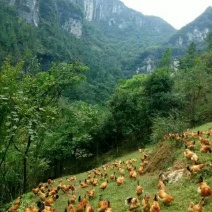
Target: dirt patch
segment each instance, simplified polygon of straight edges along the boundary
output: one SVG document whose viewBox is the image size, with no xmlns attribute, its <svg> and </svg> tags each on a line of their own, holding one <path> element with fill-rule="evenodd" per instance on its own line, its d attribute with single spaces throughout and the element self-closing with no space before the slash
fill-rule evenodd
<svg viewBox="0 0 212 212">
<path fill-rule="evenodd" d="M 167 169 L 167 168 L 171 166 L 172 167 L 175 160 L 176 154 L 176 146 L 173 144 L 169 142 L 170 143 L 161 142 L 161 143 L 157 145 L 155 149 L 149 156 L 149 160 L 147 165 L 145 169 L 145 172 L 152 172 L 163 171 Z M 184 166 L 183 164 L 179 162 L 180 163 L 175 163 L 175 167 L 176 169 L 180 168 L 184 168 Z"/>
</svg>

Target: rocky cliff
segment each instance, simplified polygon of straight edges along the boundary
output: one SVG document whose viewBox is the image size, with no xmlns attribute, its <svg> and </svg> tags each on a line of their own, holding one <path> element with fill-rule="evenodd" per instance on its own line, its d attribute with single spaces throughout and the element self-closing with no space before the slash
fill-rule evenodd
<svg viewBox="0 0 212 212">
<path fill-rule="evenodd" d="M 38 0 L 9 0 L 10 5 L 15 6 L 18 10 L 19 14 L 29 23 L 33 23 L 36 26 L 38 26 L 39 22 L 39 5 Z"/>
<path fill-rule="evenodd" d="M 203 14 L 202 14 L 198 17 L 192 22 L 185 26 L 181 29 L 174 35 L 171 37 L 168 43 L 176 47 L 187 47 L 191 42 L 195 42 L 198 45 L 202 45 L 209 31 L 212 30 L 212 21 L 211 23 L 212 17 L 212 7 L 208 7 Z"/>
<path fill-rule="evenodd" d="M 23 17 L 27 22 L 39 26 L 40 22 L 48 16 L 44 13 L 52 13 L 56 16 L 54 18 L 60 22 L 62 28 L 80 38 L 83 32 L 83 22 L 86 21 L 97 23 L 104 23 L 104 28 L 105 25 L 114 29 L 114 27 L 121 30 L 129 28 L 133 26 L 138 28 L 141 33 L 144 32 L 150 31 L 156 35 L 165 35 L 165 37 L 168 37 L 176 30 L 167 23 L 161 19 L 157 17 L 145 16 L 142 14 L 126 7 L 121 1 L 117 0 L 53 0 L 55 1 L 47 0 L 10 0 L 9 3 L 17 8 L 19 15 Z"/>
<path fill-rule="evenodd" d="M 147 51 L 141 52 L 134 64 L 136 64 L 135 69 L 137 73 L 145 72 L 149 73 L 152 72 L 157 65 L 157 63 L 161 60 L 161 56 L 165 50 L 165 49 L 170 48 L 172 52 L 172 56 L 173 60 L 172 62 L 172 66 L 175 70 L 177 67 L 179 62 L 179 58 L 186 52 L 188 46 L 193 42 L 196 44 L 197 48 L 198 51 L 205 48 L 206 44 L 205 43 L 205 39 L 208 33 L 208 32 L 212 30 L 212 7 L 208 7 L 203 13 L 192 22 L 185 26 L 179 30 L 166 42 L 158 48 L 152 48 L 150 47 Z"/>
</svg>

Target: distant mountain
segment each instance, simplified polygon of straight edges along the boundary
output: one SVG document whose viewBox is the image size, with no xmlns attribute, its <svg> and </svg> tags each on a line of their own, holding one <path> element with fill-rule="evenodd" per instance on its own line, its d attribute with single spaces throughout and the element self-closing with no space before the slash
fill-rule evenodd
<svg viewBox="0 0 212 212">
<path fill-rule="evenodd" d="M 179 30 L 173 35 L 165 42 L 159 47 L 151 47 L 147 50 L 140 53 L 138 58 L 132 63 L 130 64 L 132 69 L 135 71 L 137 70 L 138 73 L 143 72 L 151 72 L 156 67 L 158 63 L 161 59 L 162 54 L 164 53 L 167 48 L 170 48 L 172 52 L 173 61 L 173 65 L 177 63 L 178 59 L 186 52 L 188 46 L 193 42 L 196 44 L 197 48 L 198 52 L 199 51 L 203 50 L 206 46 L 205 39 L 207 35 L 208 32 L 212 30 L 212 7 L 208 7 L 202 14 L 193 21 L 185 26 Z"/>
<path fill-rule="evenodd" d="M 195 42 L 199 47 L 203 44 L 207 34 L 211 29 L 212 31 L 212 7 L 210 6 L 198 17 L 193 21 L 176 32 L 177 33 L 170 38 L 168 43 L 176 47 L 183 47 L 188 46 L 191 42 Z"/>
<path fill-rule="evenodd" d="M 78 99 L 94 99 L 94 101 L 101 101 L 109 95 L 119 79 L 131 76 L 133 71 L 127 65 L 136 58 L 138 54 L 151 46 L 159 46 L 170 38 L 176 31 L 172 26 L 160 18 L 152 16 L 147 16 L 128 8 L 120 0 L 20 0 L 0 0 L 0 61 L 3 61 L 8 54 L 13 55 L 12 60 L 15 62 L 21 59 L 25 52 L 29 51 L 38 56 L 43 68 L 48 67 L 51 61 L 62 62 L 71 62 L 74 60 L 80 60 L 91 69 L 87 73 L 88 83 L 86 83 L 75 93 L 69 94 Z"/>
</svg>

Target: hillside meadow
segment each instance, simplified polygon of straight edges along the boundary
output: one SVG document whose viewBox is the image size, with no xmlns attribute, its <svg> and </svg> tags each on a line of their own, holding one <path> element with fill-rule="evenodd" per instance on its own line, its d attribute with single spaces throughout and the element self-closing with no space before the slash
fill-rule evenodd
<svg viewBox="0 0 212 212">
<path fill-rule="evenodd" d="M 188 136 L 184 140 L 176 138 L 168 139 L 161 141 L 157 144 L 148 145 L 145 149 L 136 150 L 132 152 L 124 154 L 123 156 L 113 159 L 113 153 L 108 154 L 107 157 L 112 159 L 111 161 L 87 172 L 65 176 L 61 178 L 52 180 L 50 184 L 46 183 L 49 189 L 53 187 L 64 186 L 69 184 L 73 184 L 74 192 L 70 189 L 65 192 L 63 192 L 61 188 L 58 192 L 59 198 L 53 203 L 52 207 L 56 209 L 57 212 L 63 212 L 68 205 L 68 200 L 72 195 L 76 195 L 76 202 L 73 204 L 76 205 L 79 196 L 88 198 L 86 191 L 95 190 L 94 196 L 90 198 L 89 202 L 94 207 L 94 211 L 98 211 L 98 204 L 100 196 L 105 200 L 109 200 L 113 211 L 118 212 L 128 211 L 128 207 L 125 203 L 125 200 L 129 197 L 136 197 L 136 188 L 138 183 L 143 187 L 143 192 L 139 198 L 140 202 L 146 194 L 150 194 L 150 204 L 151 204 L 155 194 L 158 194 L 158 182 L 159 176 L 162 172 L 167 176 L 177 170 L 177 171 L 182 170 L 183 175 L 176 182 L 172 182 L 175 178 L 169 178 L 169 181 L 166 185 L 166 192 L 175 198 L 170 204 L 164 204 L 159 201 L 162 212 L 188 211 L 189 202 L 193 201 L 196 205 L 200 201 L 201 197 L 198 191 L 199 179 L 201 175 L 210 187 L 212 187 L 212 169 L 210 165 L 212 164 L 212 153 L 202 153 L 200 150 L 200 137 L 206 138 L 209 137 L 211 144 L 211 133 L 212 123 L 208 123 L 194 129 L 188 130 L 183 134 Z M 197 164 L 204 163 L 204 168 L 196 173 L 191 173 L 185 168 L 189 165 L 193 165 L 193 161 L 186 159 L 184 154 L 185 148 L 184 141 L 186 140 L 195 141 L 195 146 L 193 151 L 197 154 L 199 158 Z M 22 212 L 28 205 L 35 205 L 40 199 L 37 195 L 32 192 L 23 195 L 21 203 L 18 212 Z M 203 207 L 203 211 L 207 212 L 211 211 L 212 205 L 212 196 L 205 198 L 205 202 Z M 126 169 L 133 166 L 137 173 L 136 177 L 130 177 L 130 172 Z M 115 179 L 122 175 L 124 176 L 124 183 L 118 186 Z M 94 178 L 98 178 L 98 185 L 94 186 L 88 183 Z M 108 182 L 106 189 L 102 190 L 99 186 L 104 182 Z M 144 167 L 144 173 L 138 174 L 140 165 Z M 198 130 L 209 133 L 197 136 Z M 88 187 L 82 188 L 83 183 L 87 183 Z M 116 178 L 114 179 L 110 179 L 112 174 L 115 174 Z M 142 211 L 140 207 L 135 210 L 130 211 Z M 145 162 L 147 164 L 143 166 Z"/>
</svg>

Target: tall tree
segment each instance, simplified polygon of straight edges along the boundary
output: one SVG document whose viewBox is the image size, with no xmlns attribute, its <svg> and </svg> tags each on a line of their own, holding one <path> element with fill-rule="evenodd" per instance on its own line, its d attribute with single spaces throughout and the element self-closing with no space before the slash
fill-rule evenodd
<svg viewBox="0 0 212 212">
<path fill-rule="evenodd" d="M 206 39 L 207 45 L 208 50 L 211 51 L 212 51 L 212 31 L 210 31 L 207 35 Z"/>
<path fill-rule="evenodd" d="M 56 117 L 58 116 L 59 112 L 57 103 L 63 92 L 66 88 L 75 86 L 80 81 L 84 79 L 84 75 L 81 74 L 87 68 L 78 63 L 70 64 L 58 64 L 60 65 L 53 64 L 49 70 L 44 72 L 40 71 L 38 73 L 26 67 L 27 64 L 23 61 L 14 66 L 11 65 L 9 61 L 5 61 L 0 72 L 0 110 L 2 113 L 0 129 L 3 135 L 0 140 L 1 149 L 0 160 L 0 169 L 5 171 L 0 173 L 8 172 L 9 169 L 13 169 L 12 160 L 20 161 L 22 160 L 23 173 L 19 173 L 22 179 L 21 184 L 23 188 L 23 192 L 25 192 L 27 188 L 27 167 L 29 158 L 40 158 L 36 155 L 34 155 L 36 148 L 42 145 L 42 140 L 45 134 L 56 121 Z M 10 158 L 9 156 L 14 153 L 18 158 Z"/>
<path fill-rule="evenodd" d="M 209 52 L 196 57 L 195 61 L 195 65 L 187 69 L 179 69 L 176 75 L 175 87 L 176 89 L 175 91 L 178 95 L 182 99 L 184 103 L 184 107 L 182 109 L 192 125 L 195 125 L 203 123 L 207 120 L 210 121 L 211 113 L 210 105 L 211 100 L 212 78 L 211 53 Z"/>
<path fill-rule="evenodd" d="M 185 56 L 180 60 L 179 67 L 180 69 L 184 69 L 186 70 L 191 68 L 195 66 L 195 59 L 197 55 L 196 50 L 196 45 L 193 41 L 189 46 L 187 50 L 187 52 Z"/>
<path fill-rule="evenodd" d="M 144 83 L 146 79 L 147 75 L 135 75 L 131 79 L 122 81 L 118 87 L 116 91 L 112 97 L 109 104 L 115 126 L 116 137 L 115 142 L 115 146 L 118 148 L 120 145 L 122 140 L 128 138 L 132 141 L 142 141 L 143 138 L 147 136 L 147 130 L 146 128 L 148 120 L 146 113 L 147 108 L 146 105 L 146 100 L 144 94 Z"/>
</svg>

